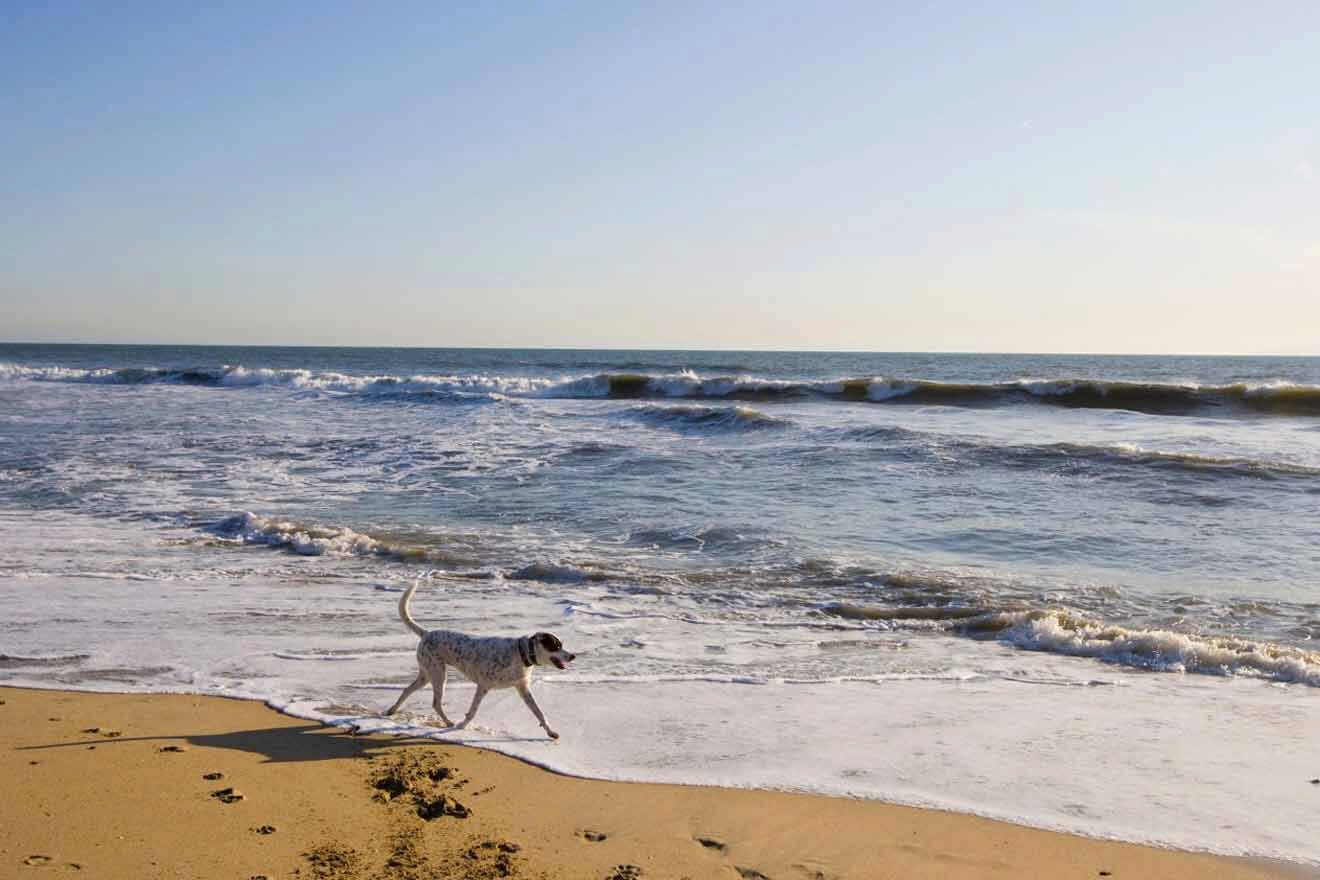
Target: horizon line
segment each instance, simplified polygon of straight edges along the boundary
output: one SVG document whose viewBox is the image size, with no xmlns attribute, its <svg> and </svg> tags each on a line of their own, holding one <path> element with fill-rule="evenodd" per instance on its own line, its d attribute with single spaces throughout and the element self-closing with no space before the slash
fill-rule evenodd
<svg viewBox="0 0 1320 880">
<path fill-rule="evenodd" d="M 1282 352 L 1216 352 L 1194 351 L 1152 352 L 1013 350 L 898 349 L 808 348 L 732 348 L 634 347 L 548 345 L 393 345 L 290 343 L 245 343 L 52 341 L 0 339 L 2 346 L 39 346 L 152 348 L 307 349 L 454 351 L 661 352 L 703 354 L 740 353 L 791 354 L 924 355 L 975 356 L 1150 357 L 1309 358 L 1320 358 L 1320 353 Z"/>
</svg>

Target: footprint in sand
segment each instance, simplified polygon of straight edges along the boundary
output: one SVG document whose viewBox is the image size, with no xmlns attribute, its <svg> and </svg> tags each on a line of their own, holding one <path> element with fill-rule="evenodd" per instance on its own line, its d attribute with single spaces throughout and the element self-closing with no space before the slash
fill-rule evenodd
<svg viewBox="0 0 1320 880">
<path fill-rule="evenodd" d="M 768 876 L 757 870 L 752 868 L 740 866 L 735 866 L 735 869 L 744 880 L 769 880 Z"/>
<path fill-rule="evenodd" d="M 117 730 L 107 730 L 101 732 L 101 736 L 108 738 L 116 738 L 122 736 L 122 732 Z"/>
<path fill-rule="evenodd" d="M 226 804 L 234 803 L 244 799 L 244 794 L 233 788 L 224 788 L 211 793 L 211 797 L 215 798 Z"/>
<path fill-rule="evenodd" d="M 694 839 L 704 847 L 722 853 L 726 852 L 727 846 L 724 842 L 712 837 L 698 837 Z"/>
<path fill-rule="evenodd" d="M 607 834 L 601 832 L 587 829 L 579 832 L 582 837 L 588 841 L 593 842 L 601 842 L 607 839 Z"/>
<path fill-rule="evenodd" d="M 453 798 L 440 794 L 436 798 L 429 800 L 423 797 L 417 799 L 416 815 L 428 822 L 443 816 L 448 816 L 460 819 L 467 819 L 471 814 L 470 809 Z"/>
<path fill-rule="evenodd" d="M 605 880 L 639 880 L 642 876 L 642 869 L 635 865 L 625 864 L 615 866 L 612 873 L 607 876 Z"/>
<path fill-rule="evenodd" d="M 48 864 L 53 860 L 52 856 L 40 854 L 33 854 L 24 859 L 23 865 L 32 866 L 43 866 Z"/>
<path fill-rule="evenodd" d="M 465 859 L 477 863 L 472 871 L 464 871 L 460 876 L 467 877 L 502 877 L 517 876 L 517 867 L 513 856 L 522 850 L 518 844 L 509 841 L 497 840 L 488 840 L 469 848 L 465 854 Z"/>
<path fill-rule="evenodd" d="M 159 752 L 164 753 L 180 753 L 186 751 L 186 747 L 179 745 L 167 745 L 158 749 Z"/>
<path fill-rule="evenodd" d="M 263 835 L 267 835 L 275 833 L 277 829 L 271 825 L 263 825 L 252 829 L 258 834 Z"/>
<path fill-rule="evenodd" d="M 203 775 L 202 778 L 205 780 L 217 780 L 222 779 L 224 774 L 220 772 L 211 772 Z"/>
</svg>

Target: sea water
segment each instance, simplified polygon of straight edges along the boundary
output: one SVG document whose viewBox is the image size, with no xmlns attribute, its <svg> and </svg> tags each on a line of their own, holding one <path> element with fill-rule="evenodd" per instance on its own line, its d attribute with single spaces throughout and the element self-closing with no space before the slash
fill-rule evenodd
<svg viewBox="0 0 1320 880">
<path fill-rule="evenodd" d="M 2 345 L 0 358 L 0 683 L 95 690 L 192 692 L 257 698 L 299 717 L 479 744 L 568 773 L 605 778 L 777 788 L 932 805 L 1100 836 L 1320 863 L 1320 745 L 1320 359 L 726 352 L 248 348 Z M 563 740 L 547 742 L 517 695 L 493 693 L 470 731 L 438 729 L 425 692 L 391 720 L 380 716 L 415 673 L 414 640 L 395 615 L 400 590 L 421 578 L 413 613 L 424 625 L 511 636 L 552 629 L 579 658 L 567 672 L 537 672 L 537 698 Z M 448 691 L 450 716 L 463 712 L 472 687 L 456 679 Z"/>
</svg>

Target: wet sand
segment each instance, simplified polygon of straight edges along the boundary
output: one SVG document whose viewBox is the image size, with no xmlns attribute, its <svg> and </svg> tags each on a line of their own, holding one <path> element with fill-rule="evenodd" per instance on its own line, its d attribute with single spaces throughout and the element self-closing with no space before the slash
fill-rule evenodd
<svg viewBox="0 0 1320 880">
<path fill-rule="evenodd" d="M 1315 877 L 1316 873 L 1284 864 L 1218 858 L 1046 832 L 959 814 L 813 795 L 592 781 L 560 776 L 492 752 L 422 740 L 362 736 L 281 715 L 258 703 L 192 696 L 91 694 L 0 688 L 0 878 L 304 878 L 308 880 L 417 880 L 509 877 L 598 880 L 727 878 L 731 880 L 823 880 L 827 878 L 1228 878 Z"/>
</svg>

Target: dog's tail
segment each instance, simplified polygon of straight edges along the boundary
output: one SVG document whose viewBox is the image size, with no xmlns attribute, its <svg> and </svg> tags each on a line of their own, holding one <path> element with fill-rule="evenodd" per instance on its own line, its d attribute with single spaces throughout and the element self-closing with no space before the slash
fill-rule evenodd
<svg viewBox="0 0 1320 880">
<path fill-rule="evenodd" d="M 420 580 L 415 580 L 408 588 L 400 599 L 398 607 L 399 615 L 404 624 L 413 632 L 420 637 L 425 636 L 426 632 L 412 617 L 410 613 L 410 604 L 413 596 L 420 584 Z"/>
</svg>

